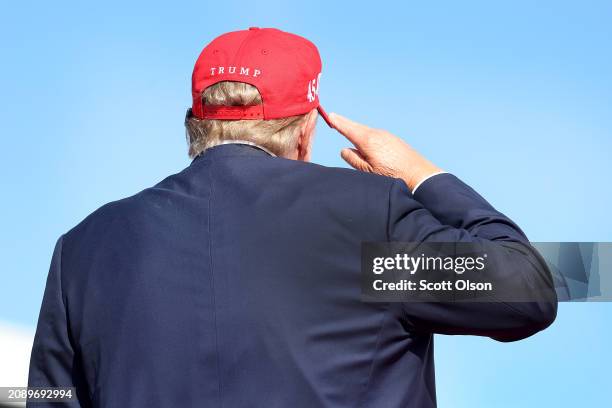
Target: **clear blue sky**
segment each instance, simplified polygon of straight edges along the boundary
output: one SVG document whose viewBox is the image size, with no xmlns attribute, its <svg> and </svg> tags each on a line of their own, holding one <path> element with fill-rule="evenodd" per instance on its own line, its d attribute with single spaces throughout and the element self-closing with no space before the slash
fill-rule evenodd
<svg viewBox="0 0 612 408">
<path fill-rule="evenodd" d="M 36 320 L 53 245 L 57 237 L 103 203 L 129 195 L 188 165 L 182 118 L 190 101 L 189 84 L 192 66 L 202 47 L 219 33 L 251 26 L 273 26 L 306 36 L 317 44 L 325 61 L 320 93 L 325 108 L 400 135 L 441 166 L 464 179 L 523 227 L 533 241 L 612 241 L 611 199 L 612 143 L 612 3 L 587 1 L 441 2 L 307 2 L 267 1 L 163 2 L 97 2 L 93 4 L 57 2 L 5 2 L 0 15 L 1 82 L 0 117 L 2 188 L 0 253 L 2 260 L 0 295 L 0 320 L 33 326 Z M 487 339 L 437 336 L 437 382 L 440 407 L 543 407 L 601 406 L 610 401 L 608 369 L 611 365 L 612 304 L 562 304 L 557 321 L 549 330 L 520 343 L 504 344 Z M 348 144 L 320 122 L 313 161 L 327 165 L 343 166 L 338 150 Z"/>
</svg>

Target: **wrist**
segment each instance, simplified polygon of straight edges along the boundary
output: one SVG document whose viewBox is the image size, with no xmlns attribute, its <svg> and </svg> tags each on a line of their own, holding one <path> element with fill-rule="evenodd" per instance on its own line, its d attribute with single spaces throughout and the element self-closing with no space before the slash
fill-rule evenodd
<svg viewBox="0 0 612 408">
<path fill-rule="evenodd" d="M 416 171 L 413 171 L 409 174 L 403 178 L 411 192 L 414 192 L 417 187 L 423 182 L 427 179 L 433 176 L 444 172 L 444 170 L 432 164 L 428 163 L 428 165 L 424 166 Z"/>
</svg>

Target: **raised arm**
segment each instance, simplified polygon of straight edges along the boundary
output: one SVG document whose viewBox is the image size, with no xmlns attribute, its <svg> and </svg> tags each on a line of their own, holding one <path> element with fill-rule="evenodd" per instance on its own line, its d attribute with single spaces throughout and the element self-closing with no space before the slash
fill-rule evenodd
<svg viewBox="0 0 612 408">
<path fill-rule="evenodd" d="M 488 336 L 500 341 L 512 341 L 527 337 L 550 325 L 556 317 L 557 302 L 548 268 L 528 242 L 526 236 L 514 222 L 496 210 L 483 198 L 467 185 L 451 174 L 446 174 L 399 138 L 383 130 L 373 129 L 334 114 L 330 114 L 334 127 L 354 144 L 355 148 L 342 150 L 342 157 L 354 168 L 399 179 L 392 183 L 389 194 L 388 240 L 410 242 L 468 242 L 491 248 L 504 248 L 491 251 L 490 263 L 500 266 L 487 271 L 495 281 L 508 281 L 530 301 L 516 302 L 407 302 L 402 305 L 407 323 L 415 331 L 449 334 L 462 334 Z"/>
</svg>

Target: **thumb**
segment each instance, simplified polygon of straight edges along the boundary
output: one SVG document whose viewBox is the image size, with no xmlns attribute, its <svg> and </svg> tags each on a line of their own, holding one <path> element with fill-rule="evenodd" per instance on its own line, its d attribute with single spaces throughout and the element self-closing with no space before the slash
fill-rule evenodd
<svg viewBox="0 0 612 408">
<path fill-rule="evenodd" d="M 358 150 L 351 148 L 344 148 L 341 152 L 341 157 L 352 167 L 358 170 L 366 172 L 372 172 L 372 166 L 367 162 L 363 156 Z"/>
</svg>

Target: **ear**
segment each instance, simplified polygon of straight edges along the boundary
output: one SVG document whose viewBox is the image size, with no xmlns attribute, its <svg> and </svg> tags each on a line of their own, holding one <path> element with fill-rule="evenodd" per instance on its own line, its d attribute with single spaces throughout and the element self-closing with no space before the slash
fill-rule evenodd
<svg viewBox="0 0 612 408">
<path fill-rule="evenodd" d="M 315 131 L 316 127 L 316 122 L 318 115 L 317 109 L 313 109 L 313 110 L 309 112 L 300 126 L 300 132 L 298 141 L 297 152 L 297 159 L 303 161 L 310 161 L 311 149 Z"/>
</svg>

